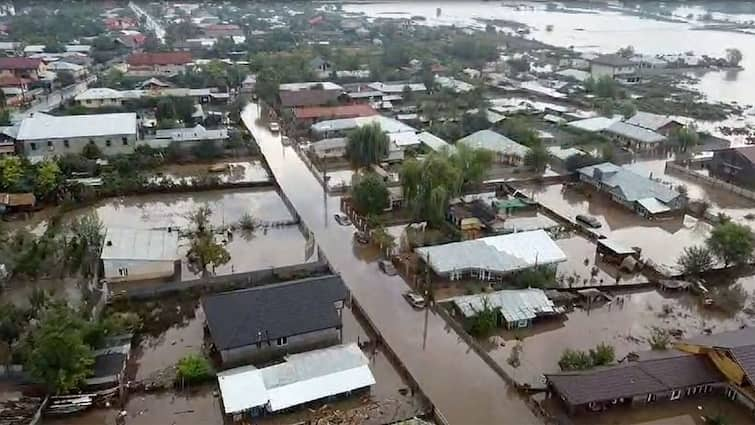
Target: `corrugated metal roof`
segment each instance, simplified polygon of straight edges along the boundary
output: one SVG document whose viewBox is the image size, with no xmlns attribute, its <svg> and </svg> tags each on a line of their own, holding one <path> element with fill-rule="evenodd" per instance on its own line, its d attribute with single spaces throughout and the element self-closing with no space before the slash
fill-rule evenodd
<svg viewBox="0 0 755 425">
<path fill-rule="evenodd" d="M 380 115 L 372 115 L 374 116 L 352 118 L 322 121 L 311 126 L 312 131 L 320 133 L 330 131 L 342 131 L 351 129 L 374 123 L 378 123 L 383 131 L 386 133 L 416 132 L 414 128 L 397 120 Z"/>
<path fill-rule="evenodd" d="M 443 274 L 455 271 L 474 270 L 487 270 L 495 272 L 504 273 L 541 265 L 551 264 L 566 261 L 567 257 L 554 241 L 542 230 L 529 231 L 489 237 L 441 245 L 416 248 L 415 251 L 423 258 L 429 261 L 430 265 L 436 273 Z"/>
<path fill-rule="evenodd" d="M 374 385 L 376 381 L 369 368 L 367 359 L 355 343 L 347 344 L 288 356 L 285 362 L 262 369 L 255 369 L 249 366 L 225 371 L 218 374 L 218 379 L 226 413 L 234 413 L 266 405 L 268 410 L 273 412 L 327 397 Z"/>
<path fill-rule="evenodd" d="M 570 122 L 566 125 L 585 131 L 592 132 L 597 132 L 602 131 L 609 127 L 620 120 L 620 117 L 613 118 L 601 117 L 597 117 L 589 118 Z"/>
<path fill-rule="evenodd" d="M 642 111 L 637 111 L 632 117 L 626 120 L 626 123 L 655 131 L 664 126 L 674 121 L 671 117 Z"/>
<path fill-rule="evenodd" d="M 132 229 L 111 227 L 107 229 L 101 256 L 101 260 L 130 260 L 153 261 L 171 261 L 178 258 L 178 232 L 170 232 L 163 230 Z"/>
<path fill-rule="evenodd" d="M 665 141 L 666 137 L 654 131 L 645 128 L 619 121 L 614 123 L 605 129 L 606 132 L 634 140 L 643 143 L 659 143 Z"/>
<path fill-rule="evenodd" d="M 581 168 L 577 171 L 592 179 L 596 179 L 605 185 L 619 191 L 623 195 L 625 199 L 631 202 L 649 198 L 655 198 L 664 203 L 668 203 L 682 195 L 674 190 L 656 181 L 644 177 L 624 168 L 608 162 L 595 165 Z M 595 171 L 596 169 L 600 170 L 602 174 L 596 178 Z"/>
<path fill-rule="evenodd" d="M 418 134 L 419 141 L 424 144 L 434 151 L 438 152 L 444 149 L 455 149 L 455 147 L 449 144 L 444 140 L 436 136 L 431 133 L 425 131 Z"/>
<path fill-rule="evenodd" d="M 31 117 L 25 118 L 21 123 L 17 136 L 17 140 L 26 141 L 45 139 L 57 139 L 104 136 L 136 135 L 137 130 L 136 113 L 122 113 L 87 115 L 53 116 L 42 113 L 36 113 Z"/>
<path fill-rule="evenodd" d="M 541 289 L 530 288 L 519 290 L 503 290 L 485 294 L 477 294 L 452 298 L 452 302 L 456 305 L 465 317 L 472 317 L 484 309 L 486 301 L 490 308 L 499 309 L 507 322 L 514 322 L 533 319 L 539 315 L 555 314 L 557 310 L 554 303 L 549 299 Z"/>
<path fill-rule="evenodd" d="M 641 206 L 651 214 L 658 214 L 670 211 L 670 208 L 656 199 L 657 198 L 645 198 L 637 200 L 637 201 Z"/>
<path fill-rule="evenodd" d="M 522 158 L 528 153 L 530 149 L 505 136 L 490 130 L 480 130 L 457 141 L 457 144 L 463 144 L 471 148 L 478 149 L 483 149 L 506 155 L 514 155 Z"/>
</svg>

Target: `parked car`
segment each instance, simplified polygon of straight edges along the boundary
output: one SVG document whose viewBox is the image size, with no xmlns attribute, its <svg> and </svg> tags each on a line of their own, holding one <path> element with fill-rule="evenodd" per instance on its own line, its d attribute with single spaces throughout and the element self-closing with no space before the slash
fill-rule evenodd
<svg viewBox="0 0 755 425">
<path fill-rule="evenodd" d="M 282 135 L 281 140 L 282 145 L 286 146 L 290 145 L 290 140 L 287 136 L 283 136 Z"/>
<path fill-rule="evenodd" d="M 279 132 L 280 130 L 279 124 L 276 122 L 270 122 L 269 124 L 269 128 L 271 132 Z"/>
<path fill-rule="evenodd" d="M 426 301 L 423 296 L 415 292 L 411 291 L 404 292 L 404 297 L 409 303 L 411 305 L 416 308 L 421 309 L 426 306 Z"/>
<path fill-rule="evenodd" d="M 379 263 L 379 269 L 384 273 L 387 275 L 392 276 L 397 274 L 397 271 L 392 262 L 388 260 L 381 260 Z"/>
<path fill-rule="evenodd" d="M 352 224 L 351 221 L 348 216 L 342 213 L 336 213 L 335 215 L 334 213 L 334 218 L 337 223 L 343 226 L 347 226 Z"/>
<path fill-rule="evenodd" d="M 357 231 L 354 233 L 354 237 L 357 242 L 364 245 L 369 243 L 370 242 L 370 238 L 368 233 L 361 231 Z"/>
<path fill-rule="evenodd" d="M 602 226 L 602 225 L 598 219 L 592 216 L 579 214 L 581 215 L 576 215 L 576 221 L 591 228 L 595 228 L 595 229 L 603 227 Z"/>
</svg>

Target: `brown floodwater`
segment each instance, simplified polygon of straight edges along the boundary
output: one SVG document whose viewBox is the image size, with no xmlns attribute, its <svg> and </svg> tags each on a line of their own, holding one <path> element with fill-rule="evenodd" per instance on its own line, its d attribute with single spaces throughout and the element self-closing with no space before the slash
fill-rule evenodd
<svg viewBox="0 0 755 425">
<path fill-rule="evenodd" d="M 259 145 L 279 185 L 286 193 L 307 225 L 314 233 L 320 246 L 334 268 L 342 277 L 380 332 L 439 411 L 451 424 L 532 424 L 541 423 L 516 391 L 491 370 L 484 362 L 446 323 L 440 315 L 414 310 L 403 298 L 401 294 L 409 288 L 400 276 L 390 276 L 380 273 L 374 260 L 359 259 L 355 255 L 352 226 L 339 226 L 331 217 L 340 210 L 340 198 L 325 194 L 321 185 L 291 147 L 282 146 L 279 135 L 271 134 L 259 119 L 259 110 L 255 104 L 249 104 L 242 114 L 245 123 Z"/>
<path fill-rule="evenodd" d="M 702 306 L 700 298 L 690 293 L 663 292 L 652 289 L 638 291 L 610 292 L 613 296 L 623 298 L 623 303 L 611 302 L 589 310 L 578 308 L 567 314 L 564 319 L 544 320 L 538 322 L 531 328 L 514 331 L 502 330 L 488 341 L 489 353 L 494 360 L 519 381 L 542 385 L 542 374 L 559 371 L 558 361 L 563 350 L 567 348 L 586 350 L 604 341 L 615 347 L 617 361 L 629 353 L 650 350 L 647 339 L 654 326 L 681 332 L 683 338 L 695 337 L 707 330 L 714 333 L 737 329 L 745 324 L 755 325 L 755 318 L 744 312 L 728 314 Z M 521 339 L 523 350 L 520 357 L 521 365 L 517 368 L 510 366 L 507 361 L 518 337 Z M 747 289 L 755 289 L 755 279 L 745 278 L 753 288 L 743 285 Z"/>
<path fill-rule="evenodd" d="M 571 236 L 555 240 L 556 244 L 563 250 L 567 257 L 567 261 L 559 264 L 557 271 L 557 279 L 562 287 L 572 287 L 602 285 L 629 284 L 649 281 L 642 273 L 629 273 L 620 271 L 616 265 L 607 263 L 596 256 L 596 244 L 581 235 L 573 234 Z M 597 273 L 592 272 L 597 269 Z"/>
<path fill-rule="evenodd" d="M 606 196 L 587 188 L 565 188 L 561 183 L 544 186 L 526 185 L 522 187 L 526 193 L 545 206 L 572 220 L 579 214 L 586 214 L 596 217 L 603 226 L 596 231 L 631 247 L 638 247 L 642 249 L 642 256 L 673 270 L 676 265 L 676 260 L 686 247 L 703 243 L 709 234 L 711 225 L 687 215 L 667 220 L 648 220 L 614 202 Z"/>
<path fill-rule="evenodd" d="M 158 174 L 152 178 L 153 180 L 168 179 L 178 181 L 182 179 L 189 180 L 192 178 L 199 178 L 207 176 L 215 176 L 223 183 L 247 183 L 272 182 L 271 177 L 260 160 L 241 161 L 235 160 L 233 161 L 218 161 L 210 163 L 192 164 L 174 164 L 161 167 Z M 217 172 L 211 172 L 210 169 L 224 169 L 223 171 Z"/>
</svg>

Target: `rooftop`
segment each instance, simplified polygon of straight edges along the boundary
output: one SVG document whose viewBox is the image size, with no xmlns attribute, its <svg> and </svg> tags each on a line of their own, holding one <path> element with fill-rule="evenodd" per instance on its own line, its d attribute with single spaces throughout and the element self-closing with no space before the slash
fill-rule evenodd
<svg viewBox="0 0 755 425">
<path fill-rule="evenodd" d="M 137 131 L 136 113 L 121 113 L 86 115 L 53 116 L 37 112 L 31 117 L 25 118 L 20 124 L 16 140 L 26 141 L 104 136 L 113 135 L 135 135 Z"/>
<path fill-rule="evenodd" d="M 102 88 L 89 88 L 75 97 L 75 101 L 95 100 L 108 99 L 118 99 L 124 97 L 123 92 L 114 89 L 108 88 Z"/>
<path fill-rule="evenodd" d="M 734 151 L 736 152 L 751 162 L 755 164 L 755 146 L 746 146 L 744 147 L 740 147 L 727 149 L 727 151 Z M 722 150 L 718 152 L 723 152 Z M 715 155 L 717 152 L 713 154 Z"/>
<path fill-rule="evenodd" d="M 299 119 L 324 118 L 334 119 L 347 118 L 375 115 L 378 114 L 373 108 L 366 104 L 355 104 L 353 105 L 302 107 L 298 107 L 294 109 L 294 115 Z"/>
<path fill-rule="evenodd" d="M 302 82 L 298 83 L 290 83 L 280 84 L 279 91 L 302 91 L 311 90 L 317 87 L 322 90 L 344 91 L 343 87 L 337 84 L 330 82 Z"/>
<path fill-rule="evenodd" d="M 623 57 L 616 54 L 603 54 L 605 55 L 600 55 L 590 60 L 590 62 L 598 64 L 611 66 L 616 67 L 621 67 L 634 66 L 634 63 L 628 59 Z"/>
<path fill-rule="evenodd" d="M 490 308 L 499 309 L 507 322 L 517 322 L 523 320 L 532 320 L 538 316 L 556 314 L 558 310 L 554 304 L 541 289 L 530 288 L 517 290 L 503 290 L 490 293 L 477 294 L 457 297 L 451 299 L 466 318 L 473 317 L 485 308 L 485 302 Z"/>
<path fill-rule="evenodd" d="M 107 229 L 100 259 L 105 260 L 126 260 L 149 261 L 173 261 L 179 258 L 178 249 L 178 232 L 169 232 L 165 230 L 154 230 L 111 227 Z"/>
<path fill-rule="evenodd" d="M 606 132 L 640 142 L 649 144 L 662 142 L 666 140 L 666 137 L 654 131 L 624 122 L 619 121 L 612 124 L 605 129 Z"/>
<path fill-rule="evenodd" d="M 323 121 L 312 125 L 311 130 L 317 133 L 322 133 L 330 131 L 344 131 L 374 123 L 378 123 L 383 131 L 387 133 L 395 133 L 412 132 L 416 131 L 414 128 L 394 119 L 380 115 L 373 115 L 373 116 L 332 120 Z"/>
<path fill-rule="evenodd" d="M 435 272 L 441 274 L 472 269 L 485 270 L 501 273 L 511 272 L 541 265 L 547 265 L 566 261 L 567 257 L 563 252 L 544 230 L 529 231 L 489 237 L 440 245 L 416 248 L 417 254 L 428 261 Z"/>
<path fill-rule="evenodd" d="M 409 87 L 410 90 L 414 92 L 423 92 L 428 90 L 425 85 L 421 83 L 399 82 L 374 82 L 367 85 L 373 90 L 379 91 L 383 93 L 391 93 L 398 94 L 404 91 L 405 87 Z"/>
<path fill-rule="evenodd" d="M 578 172 L 592 179 L 597 179 L 603 184 L 621 193 L 625 199 L 631 202 L 638 201 L 649 198 L 655 198 L 662 202 L 667 203 L 680 196 L 680 193 L 660 183 L 637 174 L 629 170 L 611 163 L 607 162 L 596 165 L 580 168 Z"/>
<path fill-rule="evenodd" d="M 209 130 L 200 125 L 197 125 L 192 128 L 180 128 L 156 130 L 155 134 L 155 138 L 165 138 L 170 139 L 173 141 L 191 141 L 214 140 L 228 139 L 228 131 L 226 128 L 214 129 Z"/>
<path fill-rule="evenodd" d="M 524 146 L 505 136 L 491 130 L 480 130 L 457 141 L 457 144 L 463 144 L 474 149 L 483 149 L 506 155 L 518 156 L 523 158 L 530 150 L 528 147 Z"/>
<path fill-rule="evenodd" d="M 625 121 L 626 123 L 655 131 L 673 122 L 678 122 L 669 116 L 640 111 L 637 111 L 633 116 Z"/>
<path fill-rule="evenodd" d="M 192 62 L 192 55 L 188 52 L 158 52 L 154 53 L 132 53 L 127 59 L 128 65 L 133 66 L 171 65 L 184 65 Z"/>
<path fill-rule="evenodd" d="M 245 346 L 260 341 L 266 341 L 340 326 L 340 320 L 335 303 L 344 300 L 347 296 L 347 290 L 339 276 L 324 276 L 241 290 L 222 293 L 208 296 L 202 300 L 208 326 L 216 347 L 221 350 Z"/>
<path fill-rule="evenodd" d="M 613 124 L 619 121 L 621 117 L 610 118 L 604 117 L 596 117 L 573 121 L 569 122 L 567 125 L 584 131 L 593 132 L 597 132 L 605 130 Z"/>
<path fill-rule="evenodd" d="M 22 70 L 37 69 L 42 61 L 39 59 L 28 58 L 22 57 L 0 57 L 0 69 L 17 70 Z"/>
<path fill-rule="evenodd" d="M 341 93 L 342 92 L 334 90 L 312 89 L 310 90 L 302 90 L 280 91 L 279 95 L 282 106 L 286 107 L 309 106 L 321 106 L 332 102 L 336 102 Z"/>
<path fill-rule="evenodd" d="M 369 368 L 368 361 L 358 346 L 353 343 L 287 356 L 285 362 L 261 369 L 248 366 L 223 371 L 217 375 L 225 413 L 239 413 L 254 407 L 265 406 L 268 410 L 273 412 L 327 397 L 374 385 L 376 381 Z"/>
<path fill-rule="evenodd" d="M 429 132 L 424 131 L 418 134 L 419 141 L 427 146 L 434 151 L 438 152 L 444 149 L 449 149 L 449 151 L 453 151 L 455 148 L 454 146 L 449 144 L 444 140 L 436 136 Z"/>
</svg>

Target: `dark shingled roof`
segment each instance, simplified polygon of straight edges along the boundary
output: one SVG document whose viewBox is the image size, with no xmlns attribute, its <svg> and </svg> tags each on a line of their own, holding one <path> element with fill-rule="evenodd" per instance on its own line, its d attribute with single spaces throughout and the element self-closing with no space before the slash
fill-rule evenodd
<svg viewBox="0 0 755 425">
<path fill-rule="evenodd" d="M 336 327 L 341 323 L 334 302 L 344 300 L 347 295 L 347 290 L 340 277 L 332 276 L 305 279 L 266 286 L 222 293 L 205 297 L 202 301 L 208 327 L 217 348 L 221 350 L 255 344 L 258 340 L 265 341 Z"/>
<path fill-rule="evenodd" d="M 738 330 L 709 335 L 700 336 L 684 342 L 707 347 L 725 349 L 730 351 L 735 360 L 742 368 L 750 381 L 755 384 L 755 327 L 746 327 Z"/>
<path fill-rule="evenodd" d="M 341 93 L 341 91 L 331 90 L 312 89 L 314 90 L 281 91 L 279 95 L 281 101 L 281 105 L 285 107 L 308 106 L 321 106 L 336 101 Z"/>
<path fill-rule="evenodd" d="M 726 380 L 715 367 L 711 365 L 706 356 L 700 355 L 682 355 L 663 358 L 632 362 L 623 365 L 580 372 L 546 375 L 549 382 L 559 394 L 571 405 L 580 405 L 592 402 L 604 401 L 658 392 L 662 392 L 692 386 L 722 382 Z"/>
</svg>

